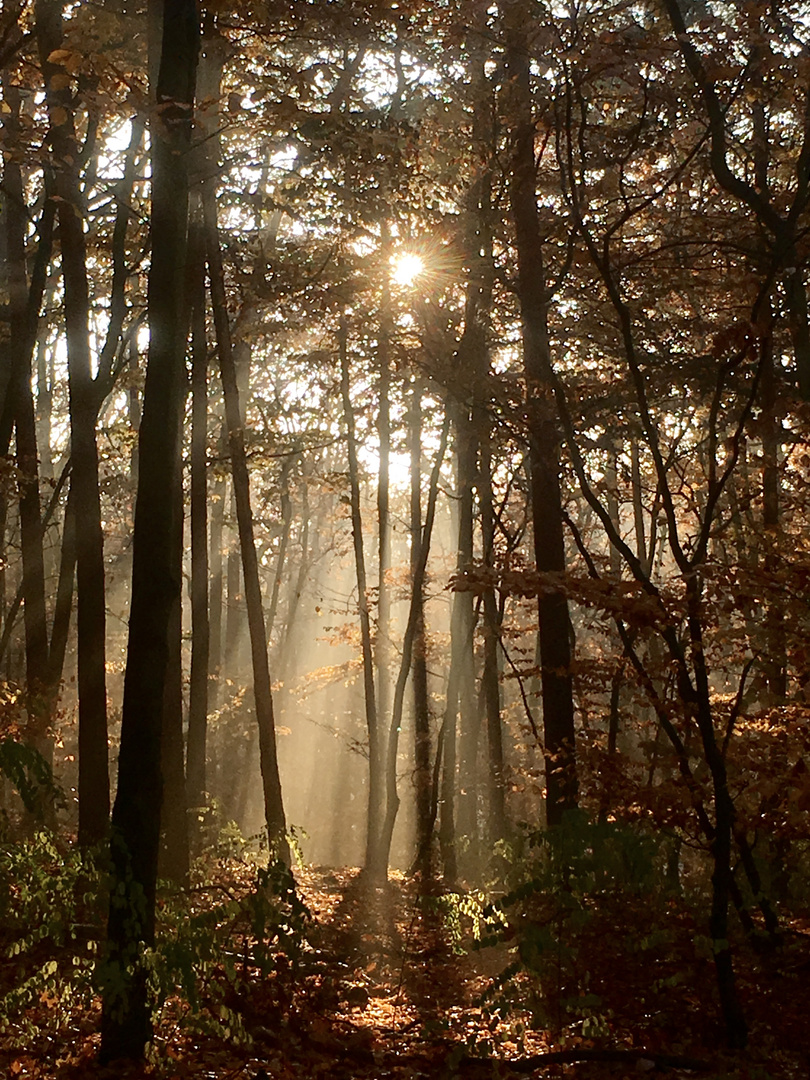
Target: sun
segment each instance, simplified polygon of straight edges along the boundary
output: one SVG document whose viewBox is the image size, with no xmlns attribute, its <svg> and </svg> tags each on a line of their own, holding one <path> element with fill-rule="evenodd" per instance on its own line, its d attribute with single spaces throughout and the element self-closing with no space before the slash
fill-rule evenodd
<svg viewBox="0 0 810 1080">
<path fill-rule="evenodd" d="M 425 269 L 424 261 L 420 256 L 411 252 L 402 252 L 391 256 L 391 276 L 394 283 L 400 286 L 407 287 L 413 284 L 415 280 Z"/>
</svg>

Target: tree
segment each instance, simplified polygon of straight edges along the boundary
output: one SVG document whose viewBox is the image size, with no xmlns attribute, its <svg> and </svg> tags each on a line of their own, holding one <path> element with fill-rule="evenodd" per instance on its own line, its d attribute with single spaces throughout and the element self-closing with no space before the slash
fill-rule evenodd
<svg viewBox="0 0 810 1080">
<path fill-rule="evenodd" d="M 168 663 L 171 613 L 181 588 L 175 561 L 176 478 L 174 468 L 165 465 L 179 461 L 185 382 L 184 282 L 188 209 L 188 151 L 191 135 L 200 19 L 194 0 L 165 0 L 162 9 L 162 44 L 155 92 L 156 112 L 152 132 L 152 258 L 149 281 L 149 353 L 139 438 L 139 471 L 133 547 L 132 591 L 117 792 L 112 817 L 111 852 L 113 871 L 109 918 L 102 1031 L 102 1056 L 107 1060 L 142 1057 L 150 1037 L 151 1023 L 143 949 L 154 941 L 155 895 L 162 795 L 161 748 L 165 677 Z"/>
</svg>

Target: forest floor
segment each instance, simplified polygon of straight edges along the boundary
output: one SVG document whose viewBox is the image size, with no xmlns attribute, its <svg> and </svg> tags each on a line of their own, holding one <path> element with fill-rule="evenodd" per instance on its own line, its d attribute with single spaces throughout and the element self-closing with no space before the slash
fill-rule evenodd
<svg viewBox="0 0 810 1080">
<path fill-rule="evenodd" d="M 296 872 L 300 894 L 311 913 L 308 946 L 293 959 L 278 957 L 273 973 L 245 978 L 225 1001 L 240 1018 L 249 1039 L 236 1046 L 223 1029 L 229 1021 L 216 1018 L 204 1032 L 189 1022 L 188 1006 L 178 1000 L 164 1009 L 157 1029 L 152 1063 L 140 1067 L 97 1064 L 99 1002 L 79 1008 L 42 996 L 38 1007 L 25 1015 L 32 1037 L 26 1042 L 7 1023 L 0 1037 L 0 1076 L 15 1080 L 133 1080 L 137 1077 L 171 1080 L 472 1080 L 526 1076 L 596 1080 L 619 1080 L 645 1073 L 741 1080 L 806 1080 L 810 1073 L 810 925 L 792 920 L 778 949 L 771 951 L 739 950 L 739 989 L 751 1031 L 749 1050 L 735 1055 L 723 1050 L 711 961 L 693 947 L 698 930 L 685 906 L 672 907 L 668 929 L 653 928 L 643 902 L 627 901 L 590 919 L 532 985 L 520 979 L 501 995 L 512 1016 L 487 1009 L 486 991 L 512 958 L 509 941 L 481 950 L 461 949 L 440 894 L 420 897 L 413 883 L 397 876 L 384 888 L 370 888 L 356 870 L 309 870 Z M 552 1009 L 535 1008 L 536 1030 L 529 1029 L 516 995 L 534 986 L 534 1002 L 553 1001 Z M 5 993 L 21 975 L 18 957 L 0 960 L 0 987 Z M 570 993 L 579 998 L 579 1009 L 572 1007 Z"/>
</svg>

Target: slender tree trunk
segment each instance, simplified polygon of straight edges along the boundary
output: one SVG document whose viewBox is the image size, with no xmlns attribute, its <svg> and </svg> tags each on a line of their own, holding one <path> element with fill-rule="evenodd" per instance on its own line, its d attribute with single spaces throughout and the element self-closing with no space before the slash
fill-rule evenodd
<svg viewBox="0 0 810 1080">
<path fill-rule="evenodd" d="M 448 416 L 444 424 L 428 490 L 428 503 L 424 525 L 420 530 L 418 556 L 414 564 L 409 615 L 403 639 L 401 663 L 393 697 L 392 712 L 386 747 L 385 814 L 380 830 L 379 851 L 379 862 L 387 871 L 394 828 L 400 803 L 397 788 L 397 766 L 399 735 L 402 723 L 405 689 L 411 669 L 414 643 L 423 611 L 422 597 L 433 526 L 435 517 L 441 470 L 447 446 L 450 425 Z"/>
<path fill-rule="evenodd" d="M 342 401 L 347 434 L 352 532 L 358 593 L 358 604 L 361 635 L 366 723 L 369 745 L 369 767 L 365 869 L 373 879 L 385 876 L 388 867 L 381 865 L 380 838 L 384 800 L 384 752 L 377 708 L 371 635 L 371 626 L 362 531 L 362 521 L 360 503 L 360 482 L 353 408 L 351 400 L 348 348 L 348 330 L 345 316 L 341 316 L 339 331 L 339 343 Z"/>
<path fill-rule="evenodd" d="M 68 494 L 64 515 L 56 597 L 54 607 L 49 655 L 49 669 L 48 680 L 52 702 L 57 701 L 67 647 L 73 602 L 76 556 L 76 534 L 75 511 L 72 499 Z"/>
<path fill-rule="evenodd" d="M 461 591 L 453 595 L 454 618 L 451 633 L 451 654 L 459 669 L 458 686 L 458 752 L 457 831 L 465 840 L 466 852 L 473 864 L 477 858 L 478 826 L 477 814 L 479 713 L 476 707 L 474 641 L 475 616 L 472 591 Z M 477 440 L 469 403 L 456 403 L 454 411 L 456 439 L 456 479 L 458 526 L 457 573 L 469 572 L 473 561 L 473 525 L 474 491 L 476 480 Z M 463 340 L 459 352 L 463 358 L 467 351 Z M 468 317 L 475 318 L 470 312 L 468 304 Z"/>
<path fill-rule="evenodd" d="M 431 740 L 424 607 L 424 589 L 420 588 L 419 593 L 414 593 L 418 607 L 413 648 L 412 677 L 414 721 L 414 741 L 416 824 L 416 857 L 415 868 L 425 881 L 431 874 L 431 845 L 433 825 L 431 818 Z M 422 521 L 421 496 L 422 379 L 417 374 L 414 378 L 411 400 L 410 431 L 411 496 L 410 501 L 411 574 L 414 581 L 420 554 Z"/>
<path fill-rule="evenodd" d="M 546 779 L 546 815 L 548 825 L 559 824 L 565 811 L 578 805 L 569 611 L 564 591 L 551 583 L 565 574 L 558 422 L 554 398 L 547 321 L 548 307 L 543 254 L 536 199 L 535 132 L 530 89 L 529 55 L 517 37 L 507 56 L 514 113 L 511 201 L 518 261 L 518 292 L 520 301 L 527 400 L 531 502 L 536 568 L 551 577 L 538 603 Z"/>
<path fill-rule="evenodd" d="M 391 391 L 390 350 L 391 331 L 390 290 L 388 259 L 390 240 L 387 222 L 382 225 L 381 249 L 383 268 L 378 335 L 377 359 L 379 371 L 379 408 L 378 417 L 379 463 L 377 494 L 378 522 L 378 602 L 376 646 L 376 672 L 377 711 L 380 718 L 388 717 L 390 709 L 392 645 L 391 640 L 391 597 L 388 579 L 391 563 L 390 485 L 391 425 L 390 395 Z"/>
<path fill-rule="evenodd" d="M 776 375 L 774 355 L 773 330 L 769 320 L 763 330 L 761 340 L 762 360 L 760 425 L 762 429 L 763 469 L 762 476 L 763 504 L 763 564 L 765 572 L 770 580 L 772 593 L 777 593 L 776 581 L 781 560 L 779 541 L 780 525 L 780 501 L 779 450 L 781 427 L 776 411 Z M 781 595 L 772 595 L 767 603 L 765 613 L 764 672 L 768 703 L 776 706 L 785 701 L 787 694 L 787 662 L 783 599 Z"/>
<path fill-rule="evenodd" d="M 181 887 L 187 885 L 190 863 L 188 817 L 188 804 L 185 775 L 185 752 L 183 722 L 182 612 L 182 588 L 174 598 L 170 614 L 167 669 L 164 682 L 163 711 L 161 738 L 161 768 L 163 783 L 161 818 L 161 840 L 158 869 L 159 876 Z M 183 521 L 184 515 L 181 447 L 178 443 L 178 457 L 173 467 L 175 481 L 173 527 L 173 576 L 182 583 L 183 569 Z"/>
<path fill-rule="evenodd" d="M 64 306 L 68 367 L 72 473 L 71 478 L 76 523 L 79 732 L 79 843 L 97 844 L 108 832 L 109 795 L 106 696 L 106 624 L 104 559 L 96 436 L 98 408 L 97 391 L 93 377 L 89 332 L 89 300 L 83 220 L 84 212 L 78 172 L 79 153 L 75 135 L 70 84 L 64 67 L 50 60 L 62 47 L 62 0 L 35 0 L 36 31 L 51 123 L 50 138 L 53 152 L 64 296 Z"/>
<path fill-rule="evenodd" d="M 458 866 L 456 846 L 456 826 L 455 805 L 456 783 L 456 746 L 459 669 L 451 657 L 445 700 L 445 709 L 440 732 L 436 768 L 440 773 L 440 781 L 437 795 L 439 822 L 438 836 L 444 882 L 454 886 L 458 876 Z M 439 778 L 434 772 L 434 787 Z"/>
<path fill-rule="evenodd" d="M 714 836 L 712 842 L 713 869 L 712 874 L 712 900 L 709 924 L 719 992 L 729 1045 L 733 1048 L 744 1048 L 747 1042 L 747 1027 L 737 994 L 731 947 L 729 940 L 728 910 L 733 880 L 731 861 L 731 848 L 735 822 L 735 810 L 729 789 L 725 759 L 717 743 L 711 704 L 711 693 L 706 665 L 701 619 L 701 600 L 697 575 L 687 582 L 690 640 L 695 679 L 694 689 L 686 685 L 685 676 L 681 675 L 682 695 L 688 704 L 692 704 L 695 719 L 701 736 L 705 760 L 711 774 L 714 794 L 715 814 Z"/>
<path fill-rule="evenodd" d="M 242 626 L 245 620 L 244 602 L 239 557 L 239 542 L 235 491 L 232 480 L 230 487 L 229 506 L 229 540 L 226 561 L 226 588 L 224 650 L 222 668 L 229 673 L 235 666 L 241 670 L 241 658 L 240 647 Z M 223 430 L 223 442 L 227 445 L 227 424 Z"/>
<path fill-rule="evenodd" d="M 9 392 L 15 399 L 16 456 L 20 479 L 19 506 L 28 709 L 33 728 L 33 742 L 47 754 L 47 728 L 49 720 L 47 707 L 48 647 L 45 593 L 45 575 L 35 412 L 31 381 L 31 351 L 28 338 L 28 290 L 25 257 L 26 220 L 22 170 L 12 156 L 6 156 L 3 176 L 6 259 L 6 275 L 9 299 Z M 5 98 L 13 110 L 19 109 L 19 92 L 14 86 L 5 86 Z M 19 127 L 17 111 L 5 123 L 13 132 Z"/>
<path fill-rule="evenodd" d="M 148 294 L 150 342 L 139 442 L 139 478 L 133 542 L 133 575 L 117 792 L 112 820 L 111 853 L 113 871 L 103 1003 L 101 1057 L 141 1059 L 151 1035 L 151 1013 L 142 948 L 154 943 L 155 897 L 162 797 L 161 748 L 165 677 L 168 664 L 171 614 L 181 590 L 175 559 L 176 476 L 167 463 L 177 463 L 182 430 L 185 371 L 184 283 L 188 202 L 188 150 L 190 141 L 200 17 L 194 0 L 164 0 L 161 57 L 155 99 L 161 106 L 152 127 L 152 255 Z"/>
<path fill-rule="evenodd" d="M 287 859 L 286 826 L 278 768 L 276 738 L 265 623 L 250 501 L 250 488 L 236 370 L 227 310 L 214 190 L 209 186 L 203 196 L 210 286 L 223 389 L 237 517 L 251 648 L 254 692 L 266 821 L 271 852 Z"/>
<path fill-rule="evenodd" d="M 290 492 L 290 474 L 294 461 L 294 457 L 290 456 L 284 459 L 281 470 L 280 481 L 281 525 L 281 534 L 279 540 L 279 546 L 268 617 L 268 638 L 271 639 L 277 615 L 282 581 L 286 570 L 287 554 L 290 540 L 292 517 L 292 502 Z"/>
<path fill-rule="evenodd" d="M 220 686 L 223 657 L 222 652 L 224 563 L 223 556 L 225 505 L 227 484 L 224 476 L 217 474 L 211 486 L 212 494 L 210 540 L 210 561 L 211 575 L 209 609 L 210 630 L 209 649 L 209 669 L 211 681 L 209 707 L 215 709 L 220 701 Z"/>
<path fill-rule="evenodd" d="M 192 329 L 192 365 L 191 382 L 192 406 L 190 523 L 191 537 L 191 657 L 187 754 L 187 799 L 193 817 L 194 848 L 199 853 L 199 813 L 206 801 L 206 752 L 210 653 L 208 535 L 207 435 L 207 349 L 205 315 L 205 248 L 201 225 L 192 226 L 189 240 Z"/>
<path fill-rule="evenodd" d="M 500 670 L 498 651 L 501 628 L 499 608 L 494 587 L 486 590 L 483 597 L 483 618 L 484 652 L 481 688 L 485 707 L 489 768 L 489 841 L 491 845 L 504 837 L 506 829 L 505 790 L 505 771 L 501 709 Z M 484 567 L 494 572 L 495 516 L 493 503 L 491 449 L 488 430 L 480 439 L 479 478 Z"/>
</svg>

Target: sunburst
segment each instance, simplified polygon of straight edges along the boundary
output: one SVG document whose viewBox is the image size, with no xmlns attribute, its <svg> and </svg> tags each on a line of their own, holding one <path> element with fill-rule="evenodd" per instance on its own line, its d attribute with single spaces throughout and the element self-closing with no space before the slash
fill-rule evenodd
<svg viewBox="0 0 810 1080">
<path fill-rule="evenodd" d="M 391 278 L 394 283 L 402 287 L 410 287 L 415 281 L 425 271 L 425 264 L 422 257 L 412 252 L 404 251 L 391 256 Z"/>
</svg>

